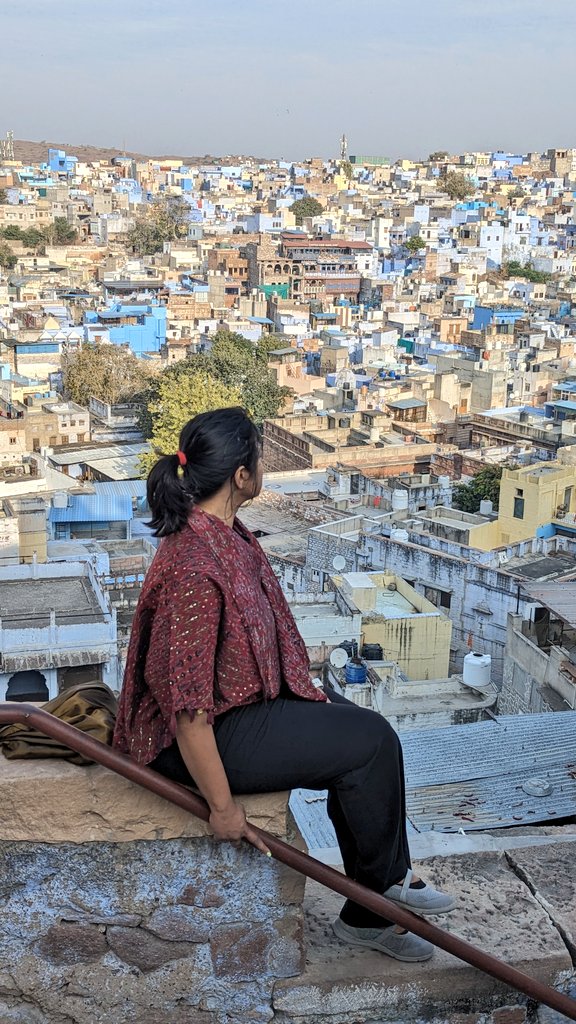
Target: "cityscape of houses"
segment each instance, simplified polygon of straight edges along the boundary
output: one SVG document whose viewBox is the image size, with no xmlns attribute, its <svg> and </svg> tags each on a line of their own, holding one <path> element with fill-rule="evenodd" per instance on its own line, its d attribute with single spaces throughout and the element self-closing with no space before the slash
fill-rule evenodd
<svg viewBox="0 0 576 1024">
<path fill-rule="evenodd" d="M 576 152 L 433 154 L 421 162 L 349 155 L 345 136 L 334 160 L 216 160 L 194 163 L 125 157 L 87 163 L 60 149 L 49 149 L 45 162 L 30 167 L 17 160 L 8 135 L 0 161 L 0 700 L 46 700 L 74 683 L 96 678 L 119 690 L 130 626 L 141 584 L 157 545 L 148 528 L 143 462 L 153 446 L 142 420 L 142 384 L 117 400 L 96 375 L 78 402 L 66 371 L 81 352 L 115 351 L 120 379 L 130 359 L 154 382 L 187 365 L 225 336 L 266 353 L 262 372 L 280 397 L 272 414 L 261 416 L 265 473 L 263 494 L 240 515 L 261 542 L 289 599 L 318 677 L 330 680 L 354 700 L 385 714 L 399 731 L 476 726 L 498 718 L 576 710 Z"/>
<path fill-rule="evenodd" d="M 39 164 L 25 163 L 9 131 L 0 143 L 0 701 L 45 702 L 80 683 L 99 680 L 119 693 L 138 594 L 159 543 L 148 526 L 146 475 L 156 453 L 176 451 L 179 428 L 196 412 L 222 404 L 246 404 L 262 431 L 264 489 L 238 516 L 259 540 L 286 595 L 309 653 L 312 676 L 386 718 L 402 738 L 406 767 L 408 832 L 414 857 L 445 858 L 461 895 L 461 933 L 510 961 L 515 941 L 518 962 L 560 983 L 574 966 L 573 896 L 567 897 L 576 792 L 576 151 L 432 153 L 423 161 L 351 154 L 344 135 L 329 160 L 161 159 L 122 155 L 93 161 L 50 147 Z M 56 967 L 19 983 L 26 1001 L 3 980 L 0 1018 L 21 1021 L 31 994 L 51 1020 L 231 1021 L 381 1020 L 380 1003 L 409 1006 L 386 1020 L 413 1021 L 414 986 L 335 948 L 322 896 L 304 905 L 304 882 L 264 873 L 278 864 L 241 863 L 242 850 L 219 852 L 198 823 L 168 821 L 167 805 L 96 766 L 77 781 L 51 767 L 32 778 L 3 758 L 9 841 L 27 853 L 8 853 L 6 943 Z M 523 1005 L 495 1017 L 510 994 L 486 988 L 477 1018 L 471 982 L 456 982 L 452 958 L 442 964 L 455 993 L 424 979 L 420 1021 L 526 1021 Z M 311 856 L 337 866 L 341 860 L 323 792 L 295 790 L 289 805 Z M 248 814 L 270 826 L 273 815 L 257 810 L 260 797 L 248 796 Z M 38 793 L 52 808 L 38 832 Z M 518 939 L 495 933 L 494 913 Z M 288 794 L 273 795 L 287 822 Z M 305 971 L 304 918 L 310 957 Z M 292 841 L 291 823 L 276 828 Z"/>
</svg>

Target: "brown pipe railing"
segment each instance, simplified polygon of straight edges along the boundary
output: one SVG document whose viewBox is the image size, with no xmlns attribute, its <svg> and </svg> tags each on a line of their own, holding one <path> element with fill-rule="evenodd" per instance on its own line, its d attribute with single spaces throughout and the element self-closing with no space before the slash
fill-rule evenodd
<svg viewBox="0 0 576 1024">
<path fill-rule="evenodd" d="M 309 856 L 263 830 L 253 826 L 276 859 L 299 872 L 416 934 L 532 999 L 564 1014 L 569 1020 L 576 1021 L 576 1001 L 442 929 Z M 185 787 L 134 761 L 39 708 L 23 703 L 0 703 L 0 724 L 25 723 L 66 746 L 151 791 L 205 821 L 209 819 L 209 809 L 204 800 Z"/>
</svg>

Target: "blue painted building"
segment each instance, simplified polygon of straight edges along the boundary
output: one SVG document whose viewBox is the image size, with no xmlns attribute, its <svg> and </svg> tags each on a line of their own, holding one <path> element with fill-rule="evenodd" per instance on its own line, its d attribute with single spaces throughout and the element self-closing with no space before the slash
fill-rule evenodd
<svg viewBox="0 0 576 1024">
<path fill-rule="evenodd" d="M 85 313 L 84 322 L 88 325 L 105 327 L 110 341 L 118 345 L 128 345 L 135 355 L 140 356 L 152 352 L 158 352 L 166 340 L 166 307 L 152 303 L 143 305 L 118 303 L 106 309 L 95 312 L 91 311 Z"/>
<path fill-rule="evenodd" d="M 516 321 L 524 316 L 525 312 L 522 308 L 516 307 L 506 307 L 476 305 L 474 311 L 474 316 L 472 324 L 472 330 L 478 330 L 493 325 L 508 326 L 513 327 Z"/>
<path fill-rule="evenodd" d="M 66 507 L 51 507 L 48 514 L 48 522 L 54 540 L 67 540 L 97 538 L 102 539 L 131 539 L 131 523 L 134 514 L 132 498 L 128 495 L 100 494 L 86 495 L 68 495 Z"/>
<path fill-rule="evenodd" d="M 50 148 L 48 151 L 48 166 L 51 172 L 60 175 L 72 176 L 75 172 L 78 158 L 74 156 L 67 156 L 64 150 Z"/>
</svg>

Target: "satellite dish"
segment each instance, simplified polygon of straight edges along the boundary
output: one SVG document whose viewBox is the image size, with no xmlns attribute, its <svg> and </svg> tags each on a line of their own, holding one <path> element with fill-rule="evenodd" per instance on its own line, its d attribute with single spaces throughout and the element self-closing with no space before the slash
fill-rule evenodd
<svg viewBox="0 0 576 1024">
<path fill-rule="evenodd" d="M 333 559 L 332 563 L 333 567 L 336 571 L 340 571 L 346 567 L 346 561 L 344 557 L 340 555 L 336 555 Z"/>
<path fill-rule="evenodd" d="M 344 648 L 336 647 L 332 651 L 329 657 L 330 664 L 336 668 L 341 668 L 348 662 L 348 654 Z"/>
</svg>

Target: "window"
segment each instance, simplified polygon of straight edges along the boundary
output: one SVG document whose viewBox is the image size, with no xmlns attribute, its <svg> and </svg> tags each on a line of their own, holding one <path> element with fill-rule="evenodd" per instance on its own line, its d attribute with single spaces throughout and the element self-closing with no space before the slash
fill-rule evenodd
<svg viewBox="0 0 576 1024">
<path fill-rule="evenodd" d="M 58 443 L 57 436 L 53 435 L 49 437 L 49 445 L 52 446 L 56 445 Z"/>
<path fill-rule="evenodd" d="M 11 436 L 9 439 L 9 444 L 12 445 L 16 445 L 17 441 L 17 437 Z"/>
<path fill-rule="evenodd" d="M 514 505 L 513 514 L 514 518 L 523 519 L 524 517 L 524 498 L 518 496 L 514 498 Z"/>
<path fill-rule="evenodd" d="M 424 597 L 438 608 L 449 610 L 451 606 L 451 593 L 440 588 L 429 586 L 424 586 Z"/>
<path fill-rule="evenodd" d="M 40 449 L 40 439 L 38 438 L 33 438 L 32 443 L 32 447 L 34 451 L 39 451 Z"/>
</svg>

